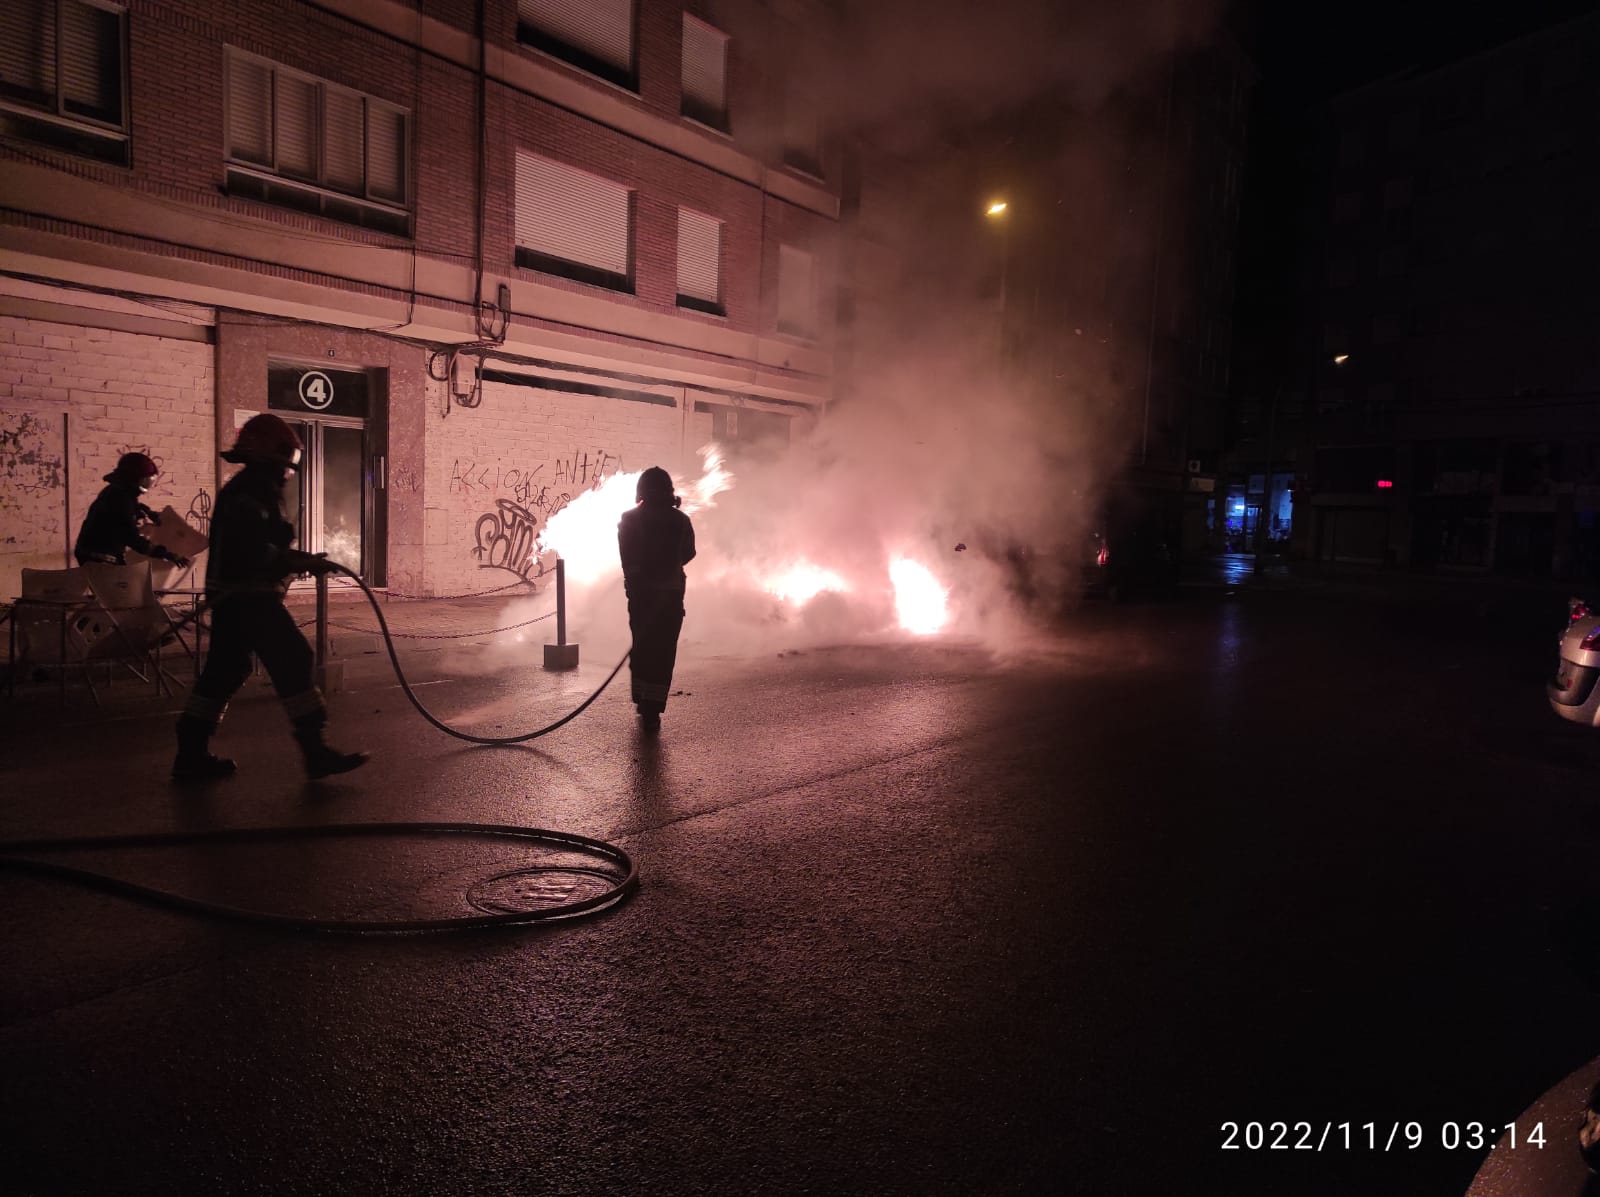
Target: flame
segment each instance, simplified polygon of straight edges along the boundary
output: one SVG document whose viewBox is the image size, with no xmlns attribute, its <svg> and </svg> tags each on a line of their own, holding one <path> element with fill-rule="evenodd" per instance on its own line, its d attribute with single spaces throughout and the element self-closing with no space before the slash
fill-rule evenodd
<svg viewBox="0 0 1600 1197">
<path fill-rule="evenodd" d="M 890 579 L 893 586 L 896 612 L 901 628 L 916 635 L 927 635 L 940 631 L 949 620 L 948 592 L 925 566 L 907 557 L 896 556 L 891 558 L 889 567 Z"/>
<path fill-rule="evenodd" d="M 839 574 L 800 559 L 763 579 L 762 586 L 767 592 L 784 601 L 800 606 L 824 591 L 847 593 L 852 588 Z"/>
<path fill-rule="evenodd" d="M 641 471 L 612 474 L 598 486 L 578 496 L 546 522 L 538 537 L 537 552 L 555 552 L 563 560 L 568 581 L 578 585 L 594 585 L 620 573 L 616 537 L 618 520 L 636 504 L 636 490 Z M 687 513 L 714 506 L 715 496 L 733 486 L 733 474 L 724 466 L 718 445 L 710 444 L 699 450 L 704 462 L 701 476 L 683 487 L 683 510 Z"/>
</svg>

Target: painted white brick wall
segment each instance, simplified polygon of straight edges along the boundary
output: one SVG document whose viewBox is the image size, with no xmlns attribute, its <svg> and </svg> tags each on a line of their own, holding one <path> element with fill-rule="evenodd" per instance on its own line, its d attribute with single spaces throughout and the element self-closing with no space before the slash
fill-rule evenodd
<svg viewBox="0 0 1600 1197">
<path fill-rule="evenodd" d="M 182 515 L 198 503 L 207 507 L 215 489 L 214 348 L 204 343 L 0 315 L 0 492 L 28 495 L 25 502 L 0 501 L 0 597 L 16 593 L 22 566 L 57 568 L 70 564 L 68 543 L 121 452 L 145 451 L 162 465 L 162 474 L 146 502 L 157 509 L 170 504 Z M 62 415 L 66 415 L 70 459 L 47 486 L 38 482 L 51 476 L 6 450 L 8 433 L 14 438 L 24 426 L 53 429 L 57 458 Z"/>
<path fill-rule="evenodd" d="M 425 571 L 429 594 L 475 593 L 515 581 L 515 569 L 529 570 L 527 558 L 531 542 L 550 514 L 606 477 L 659 464 L 679 473 L 684 465 L 682 397 L 671 406 L 485 382 L 482 406 L 443 413 L 442 392 L 431 396 L 426 441 L 427 494 Z"/>
</svg>

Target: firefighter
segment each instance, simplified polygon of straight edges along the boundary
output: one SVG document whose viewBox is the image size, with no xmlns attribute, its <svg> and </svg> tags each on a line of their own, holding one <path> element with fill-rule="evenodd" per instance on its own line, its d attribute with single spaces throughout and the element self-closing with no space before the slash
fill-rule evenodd
<svg viewBox="0 0 1600 1197">
<path fill-rule="evenodd" d="M 163 546 L 153 544 L 138 531 L 142 522 L 159 523 L 159 519 L 141 500 L 159 474 L 159 468 L 151 458 L 140 452 L 127 452 L 120 457 L 114 470 L 102 478 L 107 484 L 92 503 L 81 526 L 74 548 L 74 556 L 79 564 L 101 563 L 124 565 L 126 549 L 131 548 L 144 555 L 186 567 L 189 563 L 187 558 L 179 557 Z"/>
<path fill-rule="evenodd" d="M 294 430 L 277 416 L 263 412 L 241 426 L 234 447 L 220 456 L 244 467 L 220 489 L 213 510 L 205 591 L 211 612 L 211 641 L 205 666 L 177 723 L 177 753 L 171 775 L 179 781 L 209 780 L 233 774 L 235 762 L 211 754 L 207 748 L 229 702 L 250 673 L 252 655 L 259 659 L 287 711 L 310 778 L 315 779 L 351 771 L 367 761 L 367 753 L 341 753 L 323 742 L 327 715 L 322 695 L 313 683 L 313 652 L 283 600 L 292 575 L 327 573 L 335 567 L 324 555 L 293 550 L 294 528 L 284 516 L 284 491 L 290 472 L 299 467 L 302 446 Z"/>
<path fill-rule="evenodd" d="M 686 583 L 684 567 L 696 554 L 694 531 L 689 517 L 683 513 L 669 473 L 659 466 L 643 471 L 636 486 L 636 507 L 623 515 L 618 526 L 619 547 L 633 643 L 630 661 L 633 699 L 644 731 L 657 732 L 670 689 L 684 610 Z"/>
</svg>

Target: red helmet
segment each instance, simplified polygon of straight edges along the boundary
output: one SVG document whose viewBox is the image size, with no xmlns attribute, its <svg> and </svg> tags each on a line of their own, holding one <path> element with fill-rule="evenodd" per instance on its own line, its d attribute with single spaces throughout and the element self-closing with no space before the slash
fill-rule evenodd
<svg viewBox="0 0 1600 1197">
<path fill-rule="evenodd" d="M 265 464 L 287 469 L 298 469 L 301 460 L 302 444 L 292 427 L 279 417 L 270 413 L 261 413 L 252 417 L 239 429 L 234 447 L 221 453 L 223 459 L 236 464 Z"/>
<path fill-rule="evenodd" d="M 121 455 L 114 470 L 102 479 L 108 483 L 115 482 L 134 487 L 141 490 L 147 489 L 151 480 L 159 474 L 159 468 L 155 461 L 145 454 L 137 452 L 129 452 Z"/>
</svg>

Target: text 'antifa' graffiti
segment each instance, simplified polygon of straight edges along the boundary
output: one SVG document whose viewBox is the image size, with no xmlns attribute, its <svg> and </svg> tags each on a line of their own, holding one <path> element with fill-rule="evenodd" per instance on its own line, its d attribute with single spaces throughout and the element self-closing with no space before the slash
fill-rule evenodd
<svg viewBox="0 0 1600 1197">
<path fill-rule="evenodd" d="M 621 466 L 621 458 L 603 450 L 557 459 L 552 482 L 543 484 L 538 480 L 543 464 L 529 470 L 455 461 L 449 485 L 451 494 L 510 490 L 512 497 L 497 497 L 494 510 L 485 512 L 476 520 L 472 553 L 481 568 L 505 569 L 526 580 L 534 580 L 546 572 L 537 550 L 538 529 L 571 502 L 575 492 L 596 488 Z"/>
</svg>

